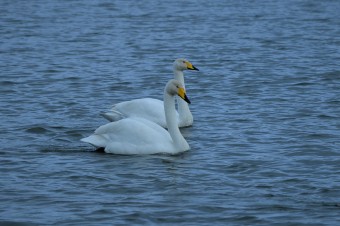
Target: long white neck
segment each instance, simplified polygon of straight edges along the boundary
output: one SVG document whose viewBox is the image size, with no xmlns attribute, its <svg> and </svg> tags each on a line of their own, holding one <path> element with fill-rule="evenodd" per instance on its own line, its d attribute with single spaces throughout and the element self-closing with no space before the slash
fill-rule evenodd
<svg viewBox="0 0 340 226">
<path fill-rule="evenodd" d="M 165 114 L 168 130 L 169 133 L 173 141 L 175 146 L 178 151 L 184 151 L 189 149 L 189 145 L 188 144 L 182 135 L 179 129 L 178 125 L 176 112 L 175 105 L 175 97 L 170 95 L 166 92 L 165 91 L 164 98 L 164 106 Z"/>
<path fill-rule="evenodd" d="M 174 71 L 174 78 L 179 81 L 180 81 L 184 88 L 185 88 L 184 77 L 183 71 L 178 70 L 174 68 L 173 73 Z"/>
<path fill-rule="evenodd" d="M 177 98 L 178 108 L 179 118 L 180 124 L 184 125 L 182 126 L 187 126 L 192 124 L 193 118 L 188 105 L 185 101 L 180 98 Z M 184 88 L 185 88 L 184 76 L 183 71 L 178 70 L 174 69 L 174 78 L 179 81 L 180 81 Z"/>
</svg>

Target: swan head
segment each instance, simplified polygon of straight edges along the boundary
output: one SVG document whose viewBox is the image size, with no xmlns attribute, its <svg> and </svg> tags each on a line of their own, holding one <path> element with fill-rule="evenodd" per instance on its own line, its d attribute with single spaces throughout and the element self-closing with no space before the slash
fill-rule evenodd
<svg viewBox="0 0 340 226">
<path fill-rule="evenodd" d="M 182 84 L 178 80 L 172 79 L 167 84 L 165 88 L 166 93 L 167 93 L 172 96 L 178 95 L 181 98 L 189 104 L 191 103 L 187 96 L 184 88 Z"/>
<path fill-rule="evenodd" d="M 199 71 L 199 69 L 192 65 L 192 63 L 187 60 L 183 58 L 179 58 L 174 61 L 173 66 L 174 70 L 182 71 L 185 70 L 195 70 Z"/>
</svg>

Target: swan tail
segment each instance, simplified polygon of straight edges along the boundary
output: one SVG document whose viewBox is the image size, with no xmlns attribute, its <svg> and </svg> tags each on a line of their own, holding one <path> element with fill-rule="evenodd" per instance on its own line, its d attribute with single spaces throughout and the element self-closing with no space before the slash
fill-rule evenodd
<svg viewBox="0 0 340 226">
<path fill-rule="evenodd" d="M 125 115 L 118 111 L 112 110 L 110 112 L 102 113 L 100 115 L 109 121 L 113 122 L 114 121 L 118 121 L 126 117 L 125 116 Z"/>
<path fill-rule="evenodd" d="M 101 148 L 106 146 L 107 141 L 104 137 L 97 135 L 92 135 L 88 137 L 86 137 L 81 139 L 82 142 L 88 143 L 96 147 L 97 148 Z"/>
</svg>

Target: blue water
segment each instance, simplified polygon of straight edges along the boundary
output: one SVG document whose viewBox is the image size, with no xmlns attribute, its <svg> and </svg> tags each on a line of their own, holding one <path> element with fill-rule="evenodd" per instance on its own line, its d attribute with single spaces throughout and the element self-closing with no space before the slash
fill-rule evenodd
<svg viewBox="0 0 340 226">
<path fill-rule="evenodd" d="M 340 218 L 340 2 L 335 0 L 309 1 L 177 1 L 16 1 L 2 0 L 0 4 L 0 74 L 0 225 L 338 225 Z M 177 155 L 127 156 L 95 153 L 93 147 L 79 141 L 107 121 L 98 115 L 117 102 L 143 97 L 162 98 L 165 83 L 172 77 L 172 61 L 184 56 L 200 69 L 198 73 L 186 71 L 186 86 L 195 125 L 181 130 L 191 147 L 190 151 Z"/>
</svg>

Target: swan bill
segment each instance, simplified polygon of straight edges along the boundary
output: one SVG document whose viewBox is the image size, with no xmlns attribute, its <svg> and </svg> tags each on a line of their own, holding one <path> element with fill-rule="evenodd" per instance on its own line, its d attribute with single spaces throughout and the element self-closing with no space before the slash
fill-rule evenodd
<svg viewBox="0 0 340 226">
<path fill-rule="evenodd" d="M 178 91 L 178 96 L 180 97 L 189 104 L 191 104 L 191 102 L 188 98 L 185 92 L 184 88 L 179 88 Z"/>
<path fill-rule="evenodd" d="M 190 62 L 186 61 L 185 63 L 187 67 L 188 70 L 194 70 L 199 71 L 199 69 L 192 65 Z"/>
</svg>

